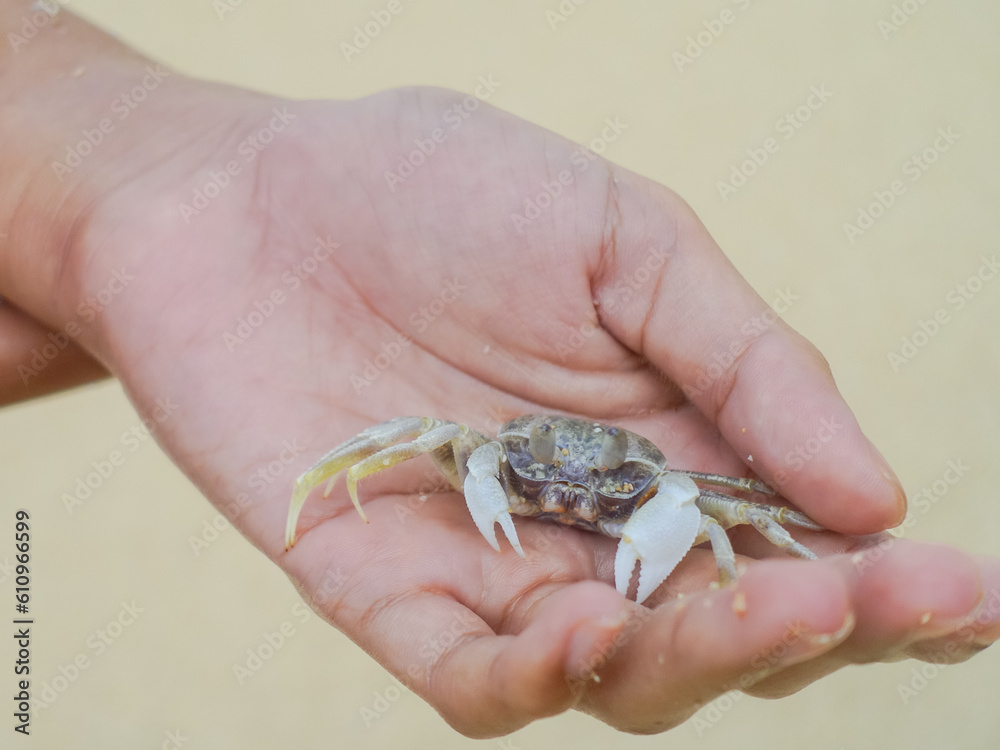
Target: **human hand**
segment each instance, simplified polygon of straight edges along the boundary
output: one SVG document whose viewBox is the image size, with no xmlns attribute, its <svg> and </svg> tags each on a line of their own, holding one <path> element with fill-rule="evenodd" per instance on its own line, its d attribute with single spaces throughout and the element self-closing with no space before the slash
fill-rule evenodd
<svg viewBox="0 0 1000 750">
<path fill-rule="evenodd" d="M 781 322 L 739 276 L 686 205 L 668 190 L 587 154 L 557 136 L 482 104 L 463 118 L 464 97 L 430 90 L 393 91 L 356 102 L 292 103 L 179 81 L 141 111 L 145 149 L 121 139 L 109 144 L 99 172 L 100 200 L 81 213 L 78 231 L 60 269 L 57 302 L 41 315 L 51 326 L 72 318 L 77 302 L 103 290 L 116 273 L 130 277 L 80 340 L 119 376 L 144 416 L 164 400 L 177 404 L 156 435 L 173 458 L 249 539 L 286 570 L 308 601 L 470 736 L 506 733 L 534 719 L 576 706 L 619 728 L 647 733 L 672 727 L 719 693 L 736 686 L 754 694 L 784 695 L 848 663 L 914 656 L 964 658 L 997 636 L 996 618 L 967 627 L 986 594 L 1000 587 L 998 563 L 935 546 L 899 542 L 879 554 L 850 558 L 872 540 L 828 534 L 808 537 L 806 544 L 832 555 L 821 561 L 751 561 L 736 588 L 708 590 L 715 566 L 708 550 L 693 550 L 668 580 L 653 611 L 626 601 L 610 586 L 614 541 L 594 534 L 518 520 L 526 560 L 489 549 L 454 493 L 417 498 L 418 467 L 404 465 L 361 485 L 370 527 L 355 515 L 343 487 L 305 506 L 298 545 L 285 553 L 282 535 L 293 476 L 330 447 L 375 422 L 400 414 L 435 415 L 485 430 L 518 413 L 558 410 L 621 424 L 654 440 L 675 467 L 742 474 L 749 454 L 755 471 L 819 523 L 844 534 L 871 534 L 901 521 L 904 504 L 899 484 L 859 428 L 816 351 Z M 437 127 L 448 137 L 401 183 L 385 179 Z M 572 177 L 538 217 L 528 221 L 524 201 L 552 191 L 564 169 Z M 774 554 L 751 537 L 737 537 L 737 548 L 755 557 Z M 270 128 L 269 145 L 241 147 Z M 193 191 L 219 193 L 199 209 Z"/>
</svg>

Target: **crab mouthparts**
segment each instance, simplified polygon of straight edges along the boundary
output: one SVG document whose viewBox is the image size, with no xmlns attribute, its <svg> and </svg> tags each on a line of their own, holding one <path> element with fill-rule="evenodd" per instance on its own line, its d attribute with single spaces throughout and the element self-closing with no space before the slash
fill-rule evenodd
<svg viewBox="0 0 1000 750">
<path fill-rule="evenodd" d="M 594 522 L 597 518 L 597 509 L 592 492 L 586 487 L 579 485 L 561 482 L 550 484 L 545 490 L 542 497 L 542 511 L 546 513 L 564 514 L 567 518 L 566 522 L 571 523 L 576 519 Z"/>
</svg>

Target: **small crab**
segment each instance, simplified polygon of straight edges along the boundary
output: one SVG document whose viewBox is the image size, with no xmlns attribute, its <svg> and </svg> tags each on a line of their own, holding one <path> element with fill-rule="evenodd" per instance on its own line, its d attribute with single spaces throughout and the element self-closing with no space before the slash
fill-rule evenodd
<svg viewBox="0 0 1000 750">
<path fill-rule="evenodd" d="M 699 488 L 696 482 L 733 491 L 773 494 L 771 489 L 756 480 L 670 469 L 661 451 L 649 440 L 633 432 L 593 421 L 561 416 L 524 415 L 502 425 L 495 441 L 461 424 L 425 417 L 399 417 L 373 426 L 329 452 L 296 480 L 286 526 L 286 550 L 294 544 L 297 520 L 310 491 L 329 479 L 324 496 L 329 494 L 337 474 L 346 468 L 349 495 L 363 519 L 368 522 L 357 496 L 357 480 L 424 453 L 430 453 L 438 469 L 464 497 L 473 520 L 486 541 L 499 552 L 494 526 L 498 522 L 515 550 L 524 557 L 510 514 L 528 516 L 578 527 L 620 539 L 615 561 L 615 580 L 617 591 L 626 596 L 636 562 L 641 562 L 636 601 L 641 603 L 663 582 L 694 544 L 711 542 L 722 586 L 737 578 L 734 553 L 724 529 L 741 524 L 751 525 L 774 545 L 797 557 L 815 559 L 815 553 L 793 539 L 780 523 L 817 531 L 824 529 L 803 514 L 785 508 L 749 502 L 713 490 Z"/>
</svg>

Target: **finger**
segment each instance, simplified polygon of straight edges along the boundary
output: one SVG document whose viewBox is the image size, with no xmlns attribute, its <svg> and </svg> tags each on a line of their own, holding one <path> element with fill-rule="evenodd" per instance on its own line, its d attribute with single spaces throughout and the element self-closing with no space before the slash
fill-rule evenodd
<svg viewBox="0 0 1000 750">
<path fill-rule="evenodd" d="M 387 495 L 367 505 L 371 524 L 366 526 L 353 512 L 316 526 L 290 550 L 281 554 L 282 564 L 302 590 L 304 598 L 432 706 L 456 729 L 474 738 L 507 733 L 537 718 L 565 711 L 578 698 L 566 674 L 580 672 L 567 666 L 584 661 L 622 628 L 629 603 L 610 586 L 593 581 L 574 583 L 583 571 L 577 558 L 587 557 L 555 545 L 543 530 L 549 525 L 529 523 L 518 531 L 530 559 L 525 560 L 508 548 L 499 555 L 487 545 L 457 497 L 442 495 L 400 518 L 398 499 Z M 550 551 L 538 555 L 540 545 Z"/>
<path fill-rule="evenodd" d="M 43 395 L 109 376 L 107 370 L 74 343 L 71 329 L 53 331 L 43 326 L 17 308 L 0 300 L 0 406 Z"/>
<path fill-rule="evenodd" d="M 858 620 L 851 635 L 843 644 L 823 658 L 791 667 L 755 685 L 747 691 L 754 695 L 773 698 L 788 695 L 845 665 L 897 660 L 909 656 L 940 662 L 960 661 L 978 651 L 998 636 L 997 625 L 1000 619 L 1000 571 L 995 560 L 984 558 L 981 562 L 952 547 L 894 539 L 889 542 L 852 555 L 845 555 L 828 561 L 842 571 L 850 584 L 852 605 Z M 988 578 L 993 593 L 992 605 L 988 588 L 983 588 Z"/>
<path fill-rule="evenodd" d="M 471 737 L 489 737 L 509 733 L 538 718 L 559 713 L 572 706 L 579 694 L 567 674 L 581 671 L 577 664 L 585 663 L 595 651 L 606 650 L 623 626 L 625 600 L 611 588 L 593 581 L 551 588 L 540 597 L 526 626 L 516 634 L 498 635 L 469 608 L 449 596 L 430 591 L 397 599 L 366 620 L 364 629 L 351 634 L 367 647 L 371 645 L 382 663 L 437 710 L 457 730 Z"/>
<path fill-rule="evenodd" d="M 986 556 L 974 556 L 981 578 L 983 595 L 978 608 L 949 633 L 938 637 L 916 642 L 906 649 L 906 655 L 924 661 L 949 664 L 964 661 L 1000 639 L 1000 559 Z"/>
<path fill-rule="evenodd" d="M 837 389 L 826 362 L 810 343 L 790 329 L 738 273 L 688 207 L 671 192 L 635 178 L 618 180 L 615 204 L 620 212 L 612 247 L 606 249 L 594 282 L 602 325 L 678 384 L 698 409 L 714 422 L 741 457 L 753 456 L 753 469 L 824 526 L 846 533 L 871 533 L 900 523 L 905 511 L 905 498 L 897 478 L 864 434 Z M 631 285 L 635 292 L 626 297 L 618 293 L 624 281 L 636 278 L 655 247 L 666 257 L 648 283 Z"/>
<path fill-rule="evenodd" d="M 734 587 L 697 593 L 637 616 L 628 638 L 619 639 L 616 650 L 598 672 L 601 681 L 592 683 L 580 707 L 621 730 L 644 733 L 662 731 L 685 720 L 701 706 L 730 689 L 742 689 L 774 671 L 824 653 L 835 647 L 850 631 L 852 619 L 847 589 L 842 576 L 828 565 L 795 561 L 772 561 L 755 564 Z"/>
</svg>

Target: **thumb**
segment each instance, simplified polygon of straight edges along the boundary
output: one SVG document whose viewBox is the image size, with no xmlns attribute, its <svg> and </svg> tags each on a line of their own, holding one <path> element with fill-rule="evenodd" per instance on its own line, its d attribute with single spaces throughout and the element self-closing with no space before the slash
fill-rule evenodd
<svg viewBox="0 0 1000 750">
<path fill-rule="evenodd" d="M 655 278 L 622 304 L 602 308 L 602 326 L 674 381 L 741 456 L 753 455 L 753 470 L 818 522 L 837 531 L 854 534 L 873 533 L 898 524 L 905 514 L 905 495 L 893 471 L 864 434 L 836 386 L 827 362 L 813 345 L 786 325 L 740 275 L 687 205 L 671 191 L 632 175 L 617 181 L 619 219 L 612 246 L 594 282 L 596 300 L 632 276 L 649 255 L 650 247 L 667 248 Z"/>
</svg>

